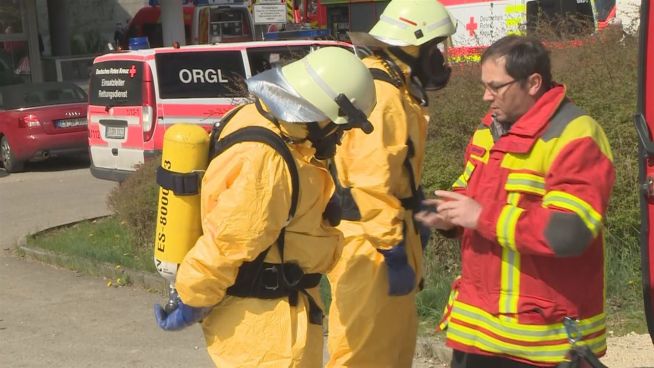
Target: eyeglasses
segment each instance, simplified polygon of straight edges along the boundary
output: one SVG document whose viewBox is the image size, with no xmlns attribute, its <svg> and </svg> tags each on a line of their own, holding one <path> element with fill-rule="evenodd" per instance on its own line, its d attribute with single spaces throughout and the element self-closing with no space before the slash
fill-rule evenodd
<svg viewBox="0 0 654 368">
<path fill-rule="evenodd" d="M 502 90 L 504 89 L 504 91 L 508 90 L 508 88 L 505 89 L 505 87 L 509 86 L 519 81 L 519 79 L 515 79 L 498 85 L 494 85 L 488 84 L 482 82 L 482 87 L 485 91 L 487 90 L 492 96 L 496 97 L 500 96 Z"/>
</svg>

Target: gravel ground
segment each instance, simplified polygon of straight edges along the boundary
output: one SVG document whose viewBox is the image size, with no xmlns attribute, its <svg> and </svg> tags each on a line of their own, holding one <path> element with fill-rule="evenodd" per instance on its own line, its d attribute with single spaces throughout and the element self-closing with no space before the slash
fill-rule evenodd
<svg viewBox="0 0 654 368">
<path fill-rule="evenodd" d="M 606 356 L 601 361 L 610 368 L 654 368 L 654 346 L 649 335 L 643 334 L 638 334 L 632 333 L 619 337 L 612 337 L 608 339 L 608 351 Z"/>
</svg>

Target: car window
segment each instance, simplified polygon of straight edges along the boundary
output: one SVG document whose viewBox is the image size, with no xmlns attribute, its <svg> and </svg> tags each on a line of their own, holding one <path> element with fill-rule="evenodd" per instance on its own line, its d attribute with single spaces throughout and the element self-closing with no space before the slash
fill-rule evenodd
<svg viewBox="0 0 654 368">
<path fill-rule="evenodd" d="M 40 91 L 43 98 L 42 102 L 49 105 L 58 104 L 74 103 L 85 102 L 87 101 L 87 97 L 86 93 L 82 90 L 76 87 L 71 85 L 72 86 L 56 86 L 48 89 L 44 89 Z"/>
<path fill-rule="evenodd" d="M 46 83 L 44 84 L 24 84 L 17 86 L 11 91 L 5 89 L 1 95 L 9 98 L 3 99 L 3 105 L 5 109 L 14 109 L 41 106 L 86 102 L 87 100 L 87 95 L 82 89 L 72 84 Z"/>
<path fill-rule="evenodd" d="M 7 63 L 6 61 L 1 58 L 0 59 L 0 72 L 12 71 L 11 70 L 11 69 Z"/>
</svg>

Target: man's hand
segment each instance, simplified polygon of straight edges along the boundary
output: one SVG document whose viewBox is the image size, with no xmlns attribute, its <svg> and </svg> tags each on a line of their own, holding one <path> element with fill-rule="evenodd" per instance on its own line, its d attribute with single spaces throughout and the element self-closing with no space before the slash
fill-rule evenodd
<svg viewBox="0 0 654 368">
<path fill-rule="evenodd" d="M 427 199 L 422 202 L 423 207 L 433 207 L 435 210 L 426 210 L 420 211 L 415 214 L 415 219 L 424 225 L 428 227 L 447 231 L 455 226 L 440 212 L 439 204 L 444 201 L 437 199 Z"/>
<path fill-rule="evenodd" d="M 476 201 L 469 197 L 459 193 L 447 191 L 438 190 L 433 193 L 437 196 L 436 202 L 438 210 L 438 214 L 442 216 L 445 220 L 453 225 L 476 230 L 482 209 L 481 205 Z"/>
</svg>

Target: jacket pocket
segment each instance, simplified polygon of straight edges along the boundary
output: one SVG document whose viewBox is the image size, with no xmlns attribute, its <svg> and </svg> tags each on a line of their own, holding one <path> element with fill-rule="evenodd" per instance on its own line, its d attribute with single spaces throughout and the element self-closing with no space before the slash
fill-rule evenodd
<svg viewBox="0 0 654 368">
<path fill-rule="evenodd" d="M 539 174 L 530 172 L 509 172 L 504 188 L 507 193 L 507 203 L 517 206 L 521 202 L 536 202 L 540 203 L 545 192 L 545 181 L 543 176 Z"/>
</svg>

